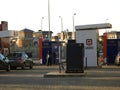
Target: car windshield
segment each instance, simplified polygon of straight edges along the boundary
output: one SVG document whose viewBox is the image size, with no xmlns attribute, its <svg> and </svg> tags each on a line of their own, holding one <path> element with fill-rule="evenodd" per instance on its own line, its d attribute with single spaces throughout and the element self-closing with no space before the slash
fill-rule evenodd
<svg viewBox="0 0 120 90">
<path fill-rule="evenodd" d="M 10 56 L 15 57 L 21 57 L 22 54 L 20 53 L 11 53 Z"/>
<path fill-rule="evenodd" d="M 5 58 L 1 53 L 0 56 L 0 60 L 3 60 Z"/>
<path fill-rule="evenodd" d="M 21 57 L 21 53 L 14 53 L 13 56 L 17 57 Z"/>
</svg>

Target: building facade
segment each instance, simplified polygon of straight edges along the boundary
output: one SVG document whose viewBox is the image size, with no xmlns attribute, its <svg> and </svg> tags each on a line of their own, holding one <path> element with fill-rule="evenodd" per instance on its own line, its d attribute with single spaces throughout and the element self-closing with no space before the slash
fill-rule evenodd
<svg viewBox="0 0 120 90">
<path fill-rule="evenodd" d="M 0 49 L 3 54 L 7 53 L 5 52 L 9 53 L 9 37 L 0 37 Z M 8 22 L 6 21 L 1 21 L 0 27 L 0 31 L 8 31 Z"/>
</svg>

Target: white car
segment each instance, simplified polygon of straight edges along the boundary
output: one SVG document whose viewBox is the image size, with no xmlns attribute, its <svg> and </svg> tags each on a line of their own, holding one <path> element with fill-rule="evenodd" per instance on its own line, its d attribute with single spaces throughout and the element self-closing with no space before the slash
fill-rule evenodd
<svg viewBox="0 0 120 90">
<path fill-rule="evenodd" d="M 3 70 L 10 71 L 10 66 L 8 58 L 4 56 L 4 55 L 0 53 L 0 70 Z"/>
</svg>

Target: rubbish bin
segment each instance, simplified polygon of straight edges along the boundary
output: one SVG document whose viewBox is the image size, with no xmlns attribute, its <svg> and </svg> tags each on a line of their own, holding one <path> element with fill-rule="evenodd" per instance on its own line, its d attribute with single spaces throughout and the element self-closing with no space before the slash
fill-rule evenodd
<svg viewBox="0 0 120 90">
<path fill-rule="evenodd" d="M 84 71 L 84 62 L 83 64 L 84 60 L 84 44 L 80 43 L 81 44 L 75 43 L 68 43 L 67 46 L 67 50 L 66 54 L 67 52 L 66 56 L 67 54 L 66 65 L 66 73 L 83 73 Z"/>
</svg>

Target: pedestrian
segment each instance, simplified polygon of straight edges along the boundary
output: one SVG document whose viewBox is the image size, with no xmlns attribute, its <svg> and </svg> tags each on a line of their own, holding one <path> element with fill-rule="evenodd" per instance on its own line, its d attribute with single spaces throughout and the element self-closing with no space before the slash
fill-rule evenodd
<svg viewBox="0 0 120 90">
<path fill-rule="evenodd" d="M 107 58 L 105 56 L 104 60 L 104 64 L 107 65 Z"/>
<path fill-rule="evenodd" d="M 46 56 L 47 60 L 46 64 L 49 65 L 51 65 L 51 55 L 50 51 L 48 51 Z"/>
<path fill-rule="evenodd" d="M 103 63 L 103 57 L 101 55 L 99 58 L 99 66 L 102 67 Z"/>
</svg>

